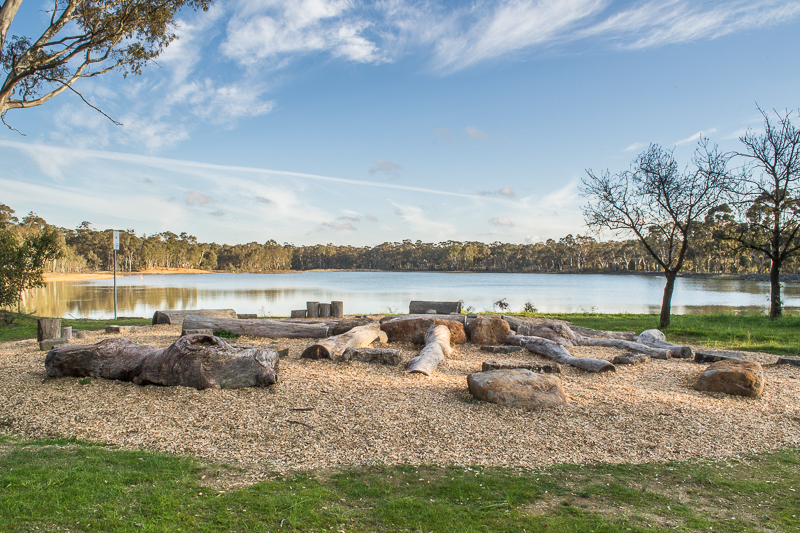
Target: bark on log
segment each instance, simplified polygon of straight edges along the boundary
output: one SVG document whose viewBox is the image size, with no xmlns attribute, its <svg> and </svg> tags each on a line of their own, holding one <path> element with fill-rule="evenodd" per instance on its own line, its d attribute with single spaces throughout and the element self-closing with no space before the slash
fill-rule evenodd
<svg viewBox="0 0 800 533">
<path fill-rule="evenodd" d="M 595 337 L 608 338 L 632 341 L 636 341 L 636 334 L 632 331 L 614 331 L 594 330 L 594 329 L 570 325 L 569 328 L 576 334 L 586 337 Z"/>
<path fill-rule="evenodd" d="M 456 315 L 438 315 L 433 316 L 429 314 L 409 314 L 405 315 L 393 315 L 385 316 L 379 320 L 381 324 L 392 321 L 400 320 L 419 319 L 432 319 L 454 321 L 464 325 L 467 323 L 467 315 L 460 314 Z"/>
<path fill-rule="evenodd" d="M 198 310 L 172 310 L 156 311 L 153 316 L 152 325 L 161 324 L 166 324 L 181 325 L 186 317 L 190 315 L 217 318 L 229 318 L 233 319 L 238 318 L 236 311 L 232 309 L 202 309 Z"/>
<path fill-rule="evenodd" d="M 676 358 L 689 359 L 694 357 L 694 350 L 689 346 L 679 345 L 665 341 L 665 335 L 659 330 L 653 329 L 643 331 L 635 340 L 639 343 L 656 348 L 665 349 L 669 351 L 672 357 Z"/>
<path fill-rule="evenodd" d="M 344 315 L 343 312 L 343 301 L 331 301 L 331 317 L 342 319 Z"/>
<path fill-rule="evenodd" d="M 460 314 L 462 302 L 424 301 L 411 301 L 409 305 L 409 314 L 426 314 L 430 310 L 436 311 L 436 314 Z"/>
<path fill-rule="evenodd" d="M 346 349 L 352 347 L 364 347 L 368 346 L 378 338 L 380 330 L 380 325 L 377 321 L 370 324 L 353 328 L 347 332 L 342 334 L 326 338 L 310 346 L 303 351 L 301 358 L 318 359 L 322 359 L 326 358 L 331 359 L 341 357 Z"/>
<path fill-rule="evenodd" d="M 48 353 L 45 363 L 46 372 L 49 377 L 94 377 L 134 382 L 140 385 L 153 384 L 168 386 L 187 386 L 199 389 L 222 388 L 264 387 L 277 382 L 279 356 L 275 350 L 260 348 L 235 348 L 220 338 L 207 335 L 184 336 L 165 349 L 136 344 L 125 338 L 106 339 L 95 345 L 72 345 L 53 348 Z"/>
<path fill-rule="evenodd" d="M 425 335 L 425 347 L 421 350 L 419 355 L 413 358 L 409 361 L 408 370 L 411 373 L 421 373 L 430 376 L 436 369 L 441 362 L 445 360 L 445 356 L 450 355 L 453 350 L 450 344 L 450 330 L 444 325 L 432 325 Z"/>
<path fill-rule="evenodd" d="M 307 308 L 307 318 L 315 318 L 319 317 L 319 302 L 306 302 Z"/>
<path fill-rule="evenodd" d="M 592 372 L 597 372 L 616 371 L 616 367 L 611 363 L 605 360 L 590 358 L 581 358 L 573 356 L 562 346 L 551 340 L 538 337 L 523 336 L 515 335 L 509 335 L 507 342 L 509 344 L 522 346 L 532 352 L 543 356 L 553 360 L 561 364 L 566 364 Z"/>
<path fill-rule="evenodd" d="M 61 338 L 61 319 L 41 318 L 37 322 L 37 342 L 52 339 Z"/>
<path fill-rule="evenodd" d="M 305 324 L 263 319 L 251 320 L 245 320 L 189 316 L 184 320 L 183 329 L 200 329 L 225 330 L 244 335 L 275 338 L 324 338 L 328 336 L 329 327 L 325 325 Z"/>
</svg>

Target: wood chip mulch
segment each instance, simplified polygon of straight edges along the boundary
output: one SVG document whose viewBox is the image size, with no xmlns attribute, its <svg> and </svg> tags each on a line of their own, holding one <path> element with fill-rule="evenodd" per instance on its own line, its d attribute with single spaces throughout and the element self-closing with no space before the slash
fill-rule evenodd
<svg viewBox="0 0 800 533">
<path fill-rule="evenodd" d="M 272 472 L 376 463 L 506 466 L 531 468 L 554 463 L 641 462 L 731 457 L 746 453 L 800 446 L 800 367 L 770 365 L 778 358 L 770 354 L 748 353 L 745 358 L 763 363 L 766 380 L 765 393 L 758 399 L 697 392 L 691 386 L 705 367 L 686 360 L 653 360 L 639 366 L 620 366 L 616 373 L 593 374 L 565 366 L 561 377 L 569 403 L 549 410 L 525 411 L 472 400 L 466 386 L 466 374 L 479 371 L 484 360 L 545 360 L 526 351 L 506 355 L 489 354 L 470 344 L 461 345 L 433 377 L 404 372 L 405 364 L 421 347 L 401 344 L 404 363 L 395 367 L 353 362 L 300 360 L 300 354 L 313 340 L 242 338 L 237 342 L 267 344 L 275 341 L 290 348 L 289 357 L 280 360 L 280 383 L 265 389 L 197 390 L 181 387 L 138 386 L 130 383 L 94 379 L 82 385 L 77 378 L 45 379 L 44 355 L 33 340 L 0 344 L 0 433 L 36 438 L 66 436 L 128 448 L 183 454 L 242 466 L 253 482 Z M 127 335 L 137 342 L 165 347 L 179 338 L 178 326 L 150 326 Z M 574 355 L 611 359 L 622 352 L 613 348 L 570 348 Z M 93 344 L 110 335 L 92 331 L 86 340 L 71 343 Z"/>
</svg>

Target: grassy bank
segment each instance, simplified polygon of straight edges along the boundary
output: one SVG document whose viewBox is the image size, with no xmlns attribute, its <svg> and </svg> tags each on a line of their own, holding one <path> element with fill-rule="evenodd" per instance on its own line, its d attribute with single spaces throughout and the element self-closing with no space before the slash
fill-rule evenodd
<svg viewBox="0 0 800 533">
<path fill-rule="evenodd" d="M 670 342 L 697 344 L 714 348 L 764 352 L 779 355 L 800 355 L 800 315 L 787 315 L 776 320 L 769 320 L 765 315 L 748 315 L 714 314 L 707 315 L 694 314 L 690 315 L 672 315 L 671 326 L 663 331 Z M 657 328 L 658 322 L 658 314 L 610 314 L 588 313 L 556 313 L 548 314 L 538 313 L 526 315 L 548 318 L 555 318 L 569 321 L 576 325 L 595 329 L 640 332 L 646 329 Z"/>
<path fill-rule="evenodd" d="M 18 315 L 15 313 L 8 313 L 0 310 L 0 342 L 4 342 L 36 338 L 37 332 L 37 321 L 39 317 L 31 315 Z M 71 326 L 75 329 L 92 330 L 104 329 L 108 325 L 149 325 L 153 321 L 150 319 L 100 320 L 84 319 L 62 319 L 61 326 Z"/>
<path fill-rule="evenodd" d="M 534 471 L 448 467 L 377 466 L 273 476 L 248 488 L 231 488 L 242 472 L 220 465 L 203 465 L 198 460 L 141 452 L 115 450 L 72 441 L 19 441 L 5 437 L 0 445 L 0 530 L 141 531 L 327 531 L 657 531 L 661 530 L 750 531 L 795 531 L 800 525 L 800 450 L 790 450 L 729 461 L 631 465 L 553 466 Z"/>
</svg>

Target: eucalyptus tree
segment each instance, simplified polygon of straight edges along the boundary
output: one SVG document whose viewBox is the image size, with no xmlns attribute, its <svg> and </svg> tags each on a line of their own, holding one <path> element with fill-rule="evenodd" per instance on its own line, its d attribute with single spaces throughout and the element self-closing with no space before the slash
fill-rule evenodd
<svg viewBox="0 0 800 533">
<path fill-rule="evenodd" d="M 5 124 L 5 115 L 8 110 L 27 108 L 41 105 L 62 92 L 71 91 L 96 110 L 73 86 L 80 79 L 94 77 L 116 69 L 125 75 L 141 73 L 144 66 L 156 58 L 175 37 L 175 17 L 183 7 L 207 10 L 212 0 L 53 0 L 40 4 L 47 16 L 41 18 L 43 24 L 36 32 L 39 36 L 17 36 L 9 32 L 24 0 L 3 0 L 0 4 L 0 65 L 6 76 L 0 85 L 0 116 Z"/>
<path fill-rule="evenodd" d="M 671 304 L 675 280 L 684 263 L 694 228 L 709 210 L 723 201 L 731 186 L 732 176 L 727 167 L 731 155 L 719 152 L 717 146 L 710 147 L 707 139 L 700 140 L 690 166 L 681 171 L 672 151 L 653 143 L 633 161 L 629 170 L 613 174 L 607 170 L 597 175 L 589 169 L 580 192 L 589 200 L 582 210 L 588 226 L 596 230 L 605 230 L 635 236 L 664 273 L 666 281 L 662 300 L 659 327 L 668 327 L 670 323 Z"/>
<path fill-rule="evenodd" d="M 800 130 L 792 124 L 790 110 L 781 114 L 776 111 L 774 119 L 759 108 L 764 120 L 764 133 L 759 133 L 749 130 L 739 139 L 745 150 L 738 155 L 746 160 L 739 183 L 737 207 L 738 211 L 737 224 L 717 233 L 720 238 L 735 241 L 740 247 L 755 250 L 764 254 L 770 261 L 770 318 L 774 319 L 782 315 L 780 276 L 781 269 L 785 262 L 800 252 Z"/>
</svg>

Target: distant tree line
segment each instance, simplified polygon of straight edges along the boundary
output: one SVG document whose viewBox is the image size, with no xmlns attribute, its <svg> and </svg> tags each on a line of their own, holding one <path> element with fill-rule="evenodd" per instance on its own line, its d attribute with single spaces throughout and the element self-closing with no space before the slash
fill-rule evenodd
<svg viewBox="0 0 800 533">
<path fill-rule="evenodd" d="M 450 241 L 435 243 L 416 241 L 389 242 L 370 247 L 326 245 L 300 246 L 273 241 L 233 245 L 199 242 L 195 236 L 170 232 L 137 236 L 134 230 L 120 231 L 120 248 L 117 259 L 119 270 L 132 272 L 162 268 L 186 268 L 238 272 L 266 272 L 279 270 L 366 269 L 401 271 L 454 271 L 532 273 L 609 272 L 660 272 L 661 268 L 638 240 L 613 240 L 600 242 L 590 236 L 571 234 L 557 240 L 522 245 L 496 242 L 492 243 Z M 95 230 L 85 221 L 75 229 L 53 227 L 33 212 L 17 221 L 12 208 L 0 203 L 0 228 L 28 234 L 46 230 L 55 233 L 59 252 L 45 264 L 45 271 L 79 273 L 113 269 L 112 230 Z M 728 206 L 723 204 L 709 211 L 704 220 L 692 228 L 693 236 L 682 271 L 700 273 L 769 273 L 770 262 L 763 252 L 738 247 L 732 242 L 716 238 L 722 229 L 738 227 Z M 785 263 L 783 273 L 800 274 L 800 262 L 796 255 Z"/>
</svg>

